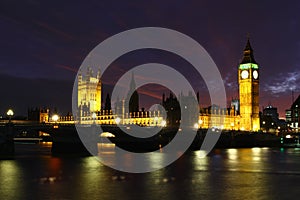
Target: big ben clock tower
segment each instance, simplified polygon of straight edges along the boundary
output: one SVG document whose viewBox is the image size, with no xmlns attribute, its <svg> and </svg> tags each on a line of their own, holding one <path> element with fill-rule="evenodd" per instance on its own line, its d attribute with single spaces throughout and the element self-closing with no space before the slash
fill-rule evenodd
<svg viewBox="0 0 300 200">
<path fill-rule="evenodd" d="M 253 54 L 253 50 L 250 44 L 249 38 L 248 38 L 246 46 L 244 50 L 242 62 L 239 64 L 238 75 L 239 88 L 240 108 L 240 126 L 239 124 L 241 130 L 252 131 L 257 131 L 260 129 L 259 108 L 259 67 L 254 58 Z"/>
</svg>

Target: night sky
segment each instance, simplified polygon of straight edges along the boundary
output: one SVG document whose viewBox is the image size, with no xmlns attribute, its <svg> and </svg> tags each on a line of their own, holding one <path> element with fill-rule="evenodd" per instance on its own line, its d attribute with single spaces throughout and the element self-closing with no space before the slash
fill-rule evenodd
<svg viewBox="0 0 300 200">
<path fill-rule="evenodd" d="M 219 68 L 225 83 L 228 101 L 233 97 L 238 97 L 237 76 L 237 68 L 245 46 L 248 32 L 256 61 L 260 64 L 260 107 L 272 105 L 278 108 L 282 118 L 285 110 L 291 106 L 293 89 L 295 98 L 300 94 L 300 1 L 287 1 L 292 3 L 277 1 L 257 0 L 237 1 L 229 0 L 225 1 L 207 0 L 182 1 L 176 0 L 154 1 L 101 1 L 97 0 L 85 1 L 74 1 L 0 0 L 0 85 L 1 89 L 0 108 L 0 115 L 4 116 L 7 109 L 11 107 L 15 110 L 16 115 L 26 115 L 28 107 L 45 106 L 53 108 L 57 107 L 61 114 L 71 110 L 71 97 L 73 84 L 77 71 L 83 60 L 94 47 L 107 38 L 122 31 L 134 28 L 152 26 L 173 29 L 181 32 L 191 37 L 200 43 L 209 53 Z M 187 63 L 166 52 L 156 51 L 138 51 L 123 56 L 111 65 L 110 72 L 105 72 L 103 79 L 104 97 L 111 89 L 113 84 L 121 74 L 136 65 L 149 62 L 157 62 L 167 64 L 183 72 L 193 83 L 194 90 L 202 92 L 200 103 L 204 106 L 208 103 L 203 82 L 190 71 Z M 139 91 L 147 101 L 140 102 L 147 107 L 151 102 L 160 101 L 161 91 L 158 87 L 143 87 Z"/>
</svg>

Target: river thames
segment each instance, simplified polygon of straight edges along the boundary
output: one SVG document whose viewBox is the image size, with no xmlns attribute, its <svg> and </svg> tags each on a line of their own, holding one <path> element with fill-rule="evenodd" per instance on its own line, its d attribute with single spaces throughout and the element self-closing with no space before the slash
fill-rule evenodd
<svg viewBox="0 0 300 200">
<path fill-rule="evenodd" d="M 116 171 L 101 164 L 93 157 L 74 157 L 70 156 L 56 157 L 51 156 L 51 143 L 43 143 L 39 144 L 16 144 L 16 157 L 11 160 L 0 160 L 0 196 L 2 200 L 35 199 L 63 200 L 72 199 L 99 199 L 103 200 L 118 199 L 126 200 L 137 199 L 226 199 L 234 200 L 239 199 L 273 199 L 298 199 L 300 195 L 300 148 L 255 148 L 233 149 L 215 149 L 206 158 L 200 158 L 201 151 L 193 151 L 185 153 L 181 158 L 169 166 L 155 172 L 140 174 L 133 174 Z M 153 162 L 158 162 L 157 158 L 164 153 L 153 153 Z"/>
</svg>

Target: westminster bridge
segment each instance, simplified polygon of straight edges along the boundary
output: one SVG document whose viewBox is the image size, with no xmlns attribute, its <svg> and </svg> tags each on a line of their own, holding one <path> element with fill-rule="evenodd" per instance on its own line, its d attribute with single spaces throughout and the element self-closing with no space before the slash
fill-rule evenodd
<svg viewBox="0 0 300 200">
<path fill-rule="evenodd" d="M 64 122 L 54 123 L 40 123 L 29 121 L 11 120 L 13 121 L 0 121 L 0 156 L 13 155 L 14 153 L 14 143 L 17 138 L 23 139 L 26 138 L 43 138 L 43 136 L 50 136 L 52 140 L 52 153 L 55 154 L 90 154 L 86 149 L 82 142 L 80 137 L 77 132 L 74 122 L 62 123 Z M 154 129 L 158 133 L 152 136 L 140 138 L 131 136 L 127 134 L 115 124 L 107 125 L 85 124 L 83 127 L 87 133 L 92 135 L 94 144 L 101 143 L 104 138 L 109 140 L 112 143 L 124 149 L 135 152 L 148 152 L 157 150 L 166 145 L 175 137 L 177 133 L 184 132 L 178 127 L 150 127 L 143 129 L 148 136 L 150 134 L 146 132 Z M 279 147 L 286 146 L 283 140 L 288 140 L 284 137 L 267 133 L 258 132 L 254 133 L 242 131 L 229 130 L 213 130 L 213 134 L 219 134 L 220 137 L 215 147 L 220 148 L 258 147 Z M 198 129 L 192 133 L 195 139 L 191 144 L 190 149 L 196 150 L 200 148 L 203 141 L 206 135 L 207 129 Z M 126 129 L 126 133 L 131 127 L 127 125 L 122 127 Z M 299 135 L 297 135 L 295 141 L 299 141 Z M 139 134 L 143 135 L 145 133 L 142 132 Z"/>
<path fill-rule="evenodd" d="M 59 122 L 41 123 L 24 120 L 18 120 L 4 121 L 4 120 L 0 122 L 0 155 L 9 155 L 14 153 L 14 142 L 19 141 L 38 141 L 47 138 L 52 140 L 52 153 L 55 154 L 65 153 L 78 154 L 89 154 L 83 144 L 80 137 L 77 132 L 74 122 Z M 135 148 L 139 147 L 144 149 L 141 151 L 151 151 L 168 143 L 174 136 L 176 132 L 177 128 L 157 127 L 151 127 L 151 131 L 159 132 L 158 134 L 148 138 L 138 138 L 126 135 L 116 124 L 97 125 L 95 123 L 91 124 L 87 124 L 79 125 L 79 127 L 84 128 L 85 132 L 91 133 L 95 142 L 95 144 L 101 142 L 106 138 L 110 138 L 111 143 L 115 144 L 128 149 Z M 130 129 L 130 125 L 127 125 L 122 127 L 127 130 Z M 145 128 L 145 133 L 149 132 L 149 129 Z"/>
</svg>

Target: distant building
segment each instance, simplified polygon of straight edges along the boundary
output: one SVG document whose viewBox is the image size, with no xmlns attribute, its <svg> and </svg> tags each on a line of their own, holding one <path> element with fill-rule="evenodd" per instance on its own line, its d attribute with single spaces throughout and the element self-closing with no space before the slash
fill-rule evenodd
<svg viewBox="0 0 300 200">
<path fill-rule="evenodd" d="M 240 127 L 240 115 L 239 115 L 235 112 L 234 105 L 230 108 L 220 108 L 222 107 L 215 105 L 213 105 L 208 107 L 200 109 L 200 113 L 198 122 L 200 128 L 206 128 L 204 129 L 210 128 L 214 128 L 230 130 L 245 130 L 244 127 Z"/>
<path fill-rule="evenodd" d="M 178 126 L 181 124 L 188 126 L 193 126 L 197 125 L 197 127 L 202 128 L 214 128 L 232 130 L 239 130 L 240 128 L 239 123 L 240 117 L 234 109 L 234 105 L 230 108 L 221 108 L 217 105 L 213 105 L 206 108 L 199 109 L 198 98 L 195 100 L 190 91 L 189 94 L 186 96 L 182 94 L 178 95 L 178 100 L 172 93 L 166 98 L 164 94 L 163 97 L 162 106 L 166 109 L 167 117 L 167 126 Z M 181 115 L 181 108 L 185 112 Z"/>
<path fill-rule="evenodd" d="M 207 108 L 203 108 L 199 109 L 199 95 L 197 95 L 197 100 L 194 99 L 190 92 L 187 96 L 180 94 L 177 99 L 172 93 L 167 98 L 163 94 L 162 105 L 166 111 L 166 116 L 162 116 L 159 110 L 151 112 L 139 109 L 139 97 L 133 75 L 130 84 L 130 88 L 126 97 L 121 97 L 122 99 L 115 102 L 114 111 L 110 110 L 111 106 L 109 103 L 110 99 L 108 95 L 103 109 L 101 109 L 101 88 L 100 71 L 95 78 L 92 71 L 89 67 L 84 77 L 79 72 L 78 79 L 78 97 L 79 119 L 80 123 L 84 123 L 113 124 L 117 123 L 126 124 L 136 124 L 144 126 L 149 126 L 163 124 L 170 126 L 177 126 L 181 124 L 189 126 L 204 128 L 213 128 L 235 130 L 256 131 L 260 130 L 259 99 L 259 64 L 254 60 L 253 50 L 248 39 L 245 48 L 243 52 L 243 56 L 237 70 L 239 89 L 239 99 L 233 99 L 229 108 L 221 108 L 217 105 L 213 105 Z M 125 105 L 129 105 L 127 109 Z M 201 111 L 197 113 L 198 109 Z"/>
<path fill-rule="evenodd" d="M 208 128 L 213 126 L 217 128 L 235 130 L 256 131 L 260 130 L 259 102 L 259 66 L 254 57 L 253 50 L 248 39 L 244 50 L 242 59 L 238 67 L 239 99 L 231 102 L 231 108 L 220 108 L 219 106 L 213 105 L 211 107 L 205 108 L 200 109 L 200 113 L 199 120 L 200 127 Z"/>
<path fill-rule="evenodd" d="M 179 96 L 179 101 L 183 111 L 181 121 L 182 125 L 187 126 L 192 126 L 196 123 L 198 122 L 199 114 L 199 98 L 197 93 L 196 99 L 194 96 L 193 96 L 191 91 L 190 90 L 187 96 L 186 96 L 181 93 Z"/>
<path fill-rule="evenodd" d="M 100 70 L 98 71 L 96 76 L 95 77 L 93 71 L 89 66 L 85 75 L 84 77 L 79 71 L 78 78 L 78 104 L 79 116 L 91 116 L 92 114 L 93 113 L 100 112 L 101 108 L 101 78 Z"/>
<path fill-rule="evenodd" d="M 41 122 L 39 123 L 45 122 L 49 122 L 49 109 L 47 108 L 32 108 L 28 109 L 28 120 L 32 121 Z"/>
<path fill-rule="evenodd" d="M 179 102 L 176 97 L 176 96 L 173 95 L 173 93 L 170 93 L 169 97 L 165 97 L 165 94 L 163 94 L 162 101 L 162 106 L 165 108 L 166 112 L 166 125 L 170 127 L 170 126 L 175 127 L 180 125 L 181 115 L 180 106 Z"/>
<path fill-rule="evenodd" d="M 238 114 L 240 113 L 240 103 L 239 99 L 232 99 L 231 102 L 231 107 L 234 107 L 235 112 Z"/>
<path fill-rule="evenodd" d="M 129 105 L 129 110 L 125 110 L 126 113 L 130 113 L 139 112 L 139 96 L 137 91 L 136 84 L 134 79 L 134 75 L 132 72 L 132 76 L 130 84 L 130 90 L 129 88 L 128 94 L 125 100 L 125 105 Z"/>
<path fill-rule="evenodd" d="M 280 121 L 279 120 L 279 115 L 277 109 L 277 107 L 274 107 L 270 105 L 263 109 L 263 115 L 265 116 L 269 116 L 276 122 Z"/>
<path fill-rule="evenodd" d="M 290 109 L 286 110 L 286 121 L 291 129 L 294 131 L 298 132 L 300 128 L 300 119 L 299 114 L 300 114 L 299 110 L 300 104 L 300 94 L 297 99 L 292 104 Z"/>
<path fill-rule="evenodd" d="M 286 122 L 290 124 L 292 120 L 292 110 L 291 109 L 287 109 L 285 112 Z"/>
<path fill-rule="evenodd" d="M 263 111 L 261 115 L 261 129 L 264 131 L 270 132 L 274 132 L 279 128 L 277 127 L 281 127 L 284 125 L 282 121 L 279 120 L 279 113 L 278 115 L 277 107 L 274 107 L 270 105 L 263 109 Z"/>
<path fill-rule="evenodd" d="M 241 115 L 240 125 L 244 130 L 248 130 L 257 131 L 260 129 L 259 106 L 259 65 L 255 60 L 253 54 L 253 50 L 248 39 L 244 52 L 243 57 L 238 69 L 239 96 L 240 106 L 240 117 Z"/>
<path fill-rule="evenodd" d="M 151 111 L 139 110 L 139 96 L 136 90 L 136 86 L 133 73 L 130 84 L 130 88 L 128 94 L 126 98 L 121 100 L 118 99 L 115 103 L 113 112 L 111 104 L 111 100 L 109 94 L 107 94 L 104 105 L 104 109 L 102 109 L 101 102 L 101 76 L 99 70 L 96 76 L 93 73 L 92 69 L 88 67 L 85 75 L 81 75 L 81 71 L 78 75 L 78 109 L 77 118 L 75 119 L 76 123 L 85 124 L 97 123 L 98 124 L 136 124 L 142 126 L 152 126 L 163 125 L 163 119 L 159 111 Z M 68 121 L 68 119 L 71 119 L 71 116 L 66 116 L 59 119 L 63 121 Z M 125 108 L 126 103 L 130 107 Z"/>
<path fill-rule="evenodd" d="M 130 87 L 128 92 L 126 98 L 121 100 L 117 99 L 117 100 L 115 103 L 115 113 L 119 116 L 124 116 L 122 117 L 129 116 L 138 116 L 138 112 L 140 112 L 139 107 L 139 95 L 136 89 L 136 85 L 134 77 L 134 76 L 133 72 L 132 75 L 130 83 Z M 128 107 L 125 106 L 128 105 Z"/>
<path fill-rule="evenodd" d="M 111 101 L 110 96 L 111 95 L 107 94 L 105 102 L 104 110 L 107 111 L 111 111 L 112 107 L 111 106 Z"/>
<path fill-rule="evenodd" d="M 75 121 L 74 120 L 72 113 L 68 112 L 67 114 L 63 116 L 59 116 L 59 120 L 57 121 L 71 122 Z"/>
<path fill-rule="evenodd" d="M 211 127 L 222 129 L 235 130 L 256 131 L 260 130 L 259 101 L 259 66 L 254 58 L 253 51 L 248 38 L 243 54 L 243 57 L 238 67 L 239 98 L 240 99 L 233 99 L 229 108 L 221 108 L 217 105 L 213 105 L 207 108 L 201 108 L 198 116 L 198 120 L 193 118 L 187 119 L 187 123 L 191 125 L 194 123 L 202 128 L 213 128 Z M 182 122 L 179 103 L 185 108 L 182 109 L 191 109 L 189 116 L 193 116 L 193 112 L 199 108 L 195 109 L 195 105 L 191 105 L 189 100 L 191 95 L 186 96 L 180 95 L 178 100 L 170 94 L 170 97 L 166 98 L 163 95 L 163 105 L 167 112 L 167 125 L 175 125 Z M 197 96 L 198 102 L 200 98 Z"/>
</svg>

